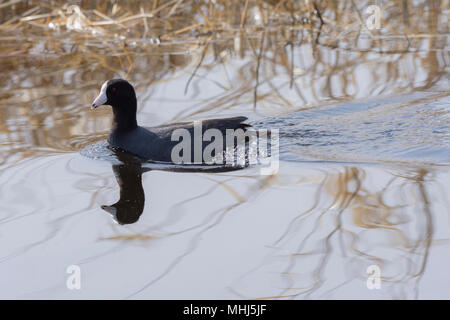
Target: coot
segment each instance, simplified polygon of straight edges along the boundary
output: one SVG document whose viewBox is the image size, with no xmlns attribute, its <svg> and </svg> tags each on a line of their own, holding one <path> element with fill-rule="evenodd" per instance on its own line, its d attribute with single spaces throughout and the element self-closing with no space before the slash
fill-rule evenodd
<svg viewBox="0 0 450 320">
<path fill-rule="evenodd" d="M 178 129 L 185 129 L 194 137 L 194 127 L 199 128 L 198 123 L 190 122 L 184 122 L 145 128 L 138 125 L 136 120 L 137 102 L 135 91 L 133 87 L 128 81 L 121 79 L 113 79 L 105 82 L 102 86 L 99 94 L 91 106 L 92 109 L 102 105 L 109 105 L 112 107 L 114 116 L 111 131 L 108 140 L 111 146 L 131 153 L 141 158 L 148 160 L 166 162 L 172 162 L 172 152 L 175 146 L 180 143 L 181 137 L 177 134 L 178 139 L 173 137 L 174 131 Z M 193 137 L 190 142 L 190 146 L 180 153 L 191 152 L 189 159 L 194 160 L 190 163 L 197 163 L 194 151 L 201 148 L 201 152 L 213 141 L 219 137 L 223 137 L 223 141 L 219 141 L 225 151 L 226 147 L 226 141 L 227 129 L 241 129 L 245 131 L 250 125 L 243 123 L 248 118 L 242 117 L 237 117 L 218 119 L 212 119 L 201 121 L 201 131 L 202 135 L 209 129 L 217 129 L 213 132 L 220 133 L 213 138 L 205 139 L 201 138 L 201 142 L 196 144 Z"/>
</svg>

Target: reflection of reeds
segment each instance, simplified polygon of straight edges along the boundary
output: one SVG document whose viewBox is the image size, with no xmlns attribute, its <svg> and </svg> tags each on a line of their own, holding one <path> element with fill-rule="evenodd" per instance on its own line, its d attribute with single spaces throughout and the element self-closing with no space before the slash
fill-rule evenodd
<svg viewBox="0 0 450 320">
<path fill-rule="evenodd" d="M 269 257 L 230 286 L 230 290 L 242 298 L 289 298 L 320 297 L 331 295 L 348 282 L 361 279 L 361 287 L 365 285 L 365 270 L 368 265 L 377 264 L 382 269 L 383 287 L 391 288 L 390 297 L 419 297 L 418 285 L 426 269 L 432 244 L 434 229 L 433 219 L 439 218 L 436 212 L 432 211 L 430 198 L 439 203 L 429 189 L 434 183 L 433 171 L 417 168 L 392 170 L 392 174 L 381 174 L 386 169 L 332 166 L 311 172 L 304 167 L 288 174 L 282 172 L 276 176 L 253 176 L 247 171 L 200 176 L 209 186 L 202 192 L 195 193 L 188 198 L 175 203 L 157 219 L 130 228 L 116 227 L 113 223 L 107 234 L 99 234 L 98 240 L 109 244 L 106 248 L 101 246 L 85 255 L 77 264 L 90 263 L 129 248 L 130 244 L 148 247 L 153 243 L 182 235 L 187 237 L 179 239 L 180 252 L 171 255 L 165 268 L 156 274 L 150 271 L 141 275 L 142 283 L 131 296 L 142 292 L 169 276 L 192 254 L 197 250 L 202 240 L 206 240 L 208 232 L 212 232 L 231 216 L 251 213 L 247 206 L 255 205 L 260 211 L 255 217 L 269 216 L 273 219 L 278 219 L 277 212 L 266 211 L 255 203 L 261 200 L 261 194 L 283 188 L 298 188 L 300 205 L 307 204 L 306 208 L 299 211 L 274 243 Z M 75 227 L 84 228 L 83 224 L 76 223 L 78 218 L 97 206 L 101 193 L 110 193 L 116 186 L 112 175 L 85 172 L 71 166 L 68 160 L 65 171 L 77 177 L 73 189 L 88 194 L 86 203 L 78 203 L 59 213 L 52 197 L 40 207 L 36 206 L 28 213 L 12 212 L 1 221 L 2 228 L 8 228 L 10 222 L 36 215 L 44 215 L 39 221 L 49 227 L 46 233 L 34 235 L 29 242 L 11 253 L 0 257 L 1 263 L 51 244 Z M 39 183 L 42 192 L 61 197 L 54 182 L 47 173 L 38 174 L 38 180 L 20 178 L 46 170 L 54 171 L 58 161 L 42 161 L 31 166 L 22 163 L 7 172 L 13 177 L 19 175 L 19 185 Z M 240 284 L 248 276 L 257 276 L 259 281 L 269 281 L 270 273 L 275 275 L 276 281 L 270 281 L 275 285 L 270 292 L 259 291 L 257 296 L 246 293 L 247 287 Z M 229 200 L 218 207 L 203 206 L 211 196 L 222 190 L 221 199 L 230 194 Z M 329 271 L 343 264 L 346 278 L 339 282 L 333 280 L 334 273 Z M 310 204 L 304 190 L 301 185 L 315 188 Z M 262 231 L 249 223 L 249 236 Z M 156 213 L 151 204 L 143 214 L 149 217 Z M 158 192 L 146 195 L 151 199 L 162 195 Z M 280 211 L 293 208 L 280 203 Z M 50 217 L 44 218 L 50 207 L 54 213 Z M 267 268 L 263 274 L 257 272 L 259 268 Z M 274 260 L 281 261 L 275 267 L 271 264 Z M 150 175 L 147 186 L 154 182 Z M 147 262 L 151 265 L 153 257 L 149 257 Z M 74 193 L 63 196 L 73 198 Z M 336 262 L 335 257 L 343 259 Z"/>
</svg>

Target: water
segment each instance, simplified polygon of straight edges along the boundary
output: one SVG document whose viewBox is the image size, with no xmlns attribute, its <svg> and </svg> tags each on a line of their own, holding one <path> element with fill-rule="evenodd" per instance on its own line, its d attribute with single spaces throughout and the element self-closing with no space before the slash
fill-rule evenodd
<svg viewBox="0 0 450 320">
<path fill-rule="evenodd" d="M 234 29 L 205 44 L 189 34 L 158 44 L 137 33 L 145 26 L 131 30 L 125 47 L 119 37 L 122 31 L 98 25 L 94 36 L 82 20 L 70 19 L 72 28 L 56 30 L 57 18 L 46 36 L 37 36 L 40 20 L 27 31 L 24 25 L 0 30 L 4 51 L 0 59 L 3 83 L 0 92 L 0 298 L 202 298 L 206 299 L 265 298 L 299 299 L 312 298 L 449 298 L 450 236 L 450 111 L 448 31 L 443 26 L 410 23 L 433 36 L 411 39 L 411 51 L 400 53 L 360 52 L 326 46 L 315 47 L 304 32 L 305 41 L 287 43 L 281 31 L 248 31 L 247 35 Z M 131 161 L 109 150 L 105 142 L 112 117 L 108 106 L 91 111 L 89 106 L 105 79 L 125 76 L 138 88 L 138 123 L 148 126 L 177 121 L 244 115 L 255 128 L 280 129 L 280 163 L 277 175 L 260 175 L 260 165 L 234 169 L 168 166 L 164 164 Z M 68 266 L 78 265 L 82 271 L 80 291 L 66 288 Z M 381 269 L 382 282 L 380 290 L 367 289 L 367 268 L 373 264 Z M 259 44 L 264 35 L 264 43 L 257 74 Z M 115 204 L 116 217 L 108 213 Z M 447 12 L 444 4 L 439 14 Z"/>
</svg>

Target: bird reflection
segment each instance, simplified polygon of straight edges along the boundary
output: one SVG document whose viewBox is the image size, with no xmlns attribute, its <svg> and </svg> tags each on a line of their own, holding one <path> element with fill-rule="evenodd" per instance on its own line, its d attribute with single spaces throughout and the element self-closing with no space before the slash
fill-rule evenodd
<svg viewBox="0 0 450 320">
<path fill-rule="evenodd" d="M 145 199 L 145 194 L 142 183 L 142 173 L 153 170 L 147 167 L 143 167 L 144 163 L 129 153 L 118 150 L 113 151 L 121 163 L 112 165 L 113 171 L 120 189 L 120 199 L 115 203 L 111 205 L 102 205 L 101 208 L 109 213 L 117 223 L 122 225 L 134 223 L 138 221 L 144 209 Z M 207 172 L 212 173 L 233 171 L 242 169 L 246 166 L 199 166 L 188 167 L 169 167 L 157 168 L 160 170 L 178 172 Z"/>
<path fill-rule="evenodd" d="M 136 223 L 143 212 L 145 201 L 145 196 L 142 184 L 142 174 L 144 171 L 141 165 L 142 164 L 131 162 L 112 166 L 117 182 L 120 188 L 120 200 L 114 204 L 109 206 L 105 205 L 101 206 L 101 208 L 111 214 L 114 220 L 121 225 Z"/>
</svg>

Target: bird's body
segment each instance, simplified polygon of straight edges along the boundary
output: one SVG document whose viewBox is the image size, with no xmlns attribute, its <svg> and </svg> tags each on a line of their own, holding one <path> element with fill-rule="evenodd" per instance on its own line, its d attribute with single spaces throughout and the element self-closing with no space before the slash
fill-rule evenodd
<svg viewBox="0 0 450 320">
<path fill-rule="evenodd" d="M 108 139 L 109 144 L 113 147 L 121 149 L 134 154 L 144 159 L 155 161 L 168 162 L 172 162 L 172 150 L 179 143 L 179 140 L 172 141 L 172 136 L 175 130 L 179 129 L 183 129 L 187 130 L 192 138 L 190 142 L 191 144 L 191 153 L 194 152 L 195 135 L 194 134 L 194 122 L 182 122 L 177 123 L 152 127 L 144 127 L 138 126 L 131 130 L 125 132 L 112 129 Z M 233 117 L 235 118 L 213 119 L 205 120 L 201 122 L 202 134 L 207 130 L 212 128 L 220 130 L 225 140 L 227 129 L 246 129 L 249 125 L 242 123 L 248 118 L 244 117 Z M 201 140 L 202 150 L 211 142 Z M 190 158 L 194 159 L 193 153 Z"/>
<path fill-rule="evenodd" d="M 243 123 L 248 118 L 244 117 L 238 117 L 218 119 L 210 119 L 195 123 L 193 122 L 182 122 L 146 128 L 138 125 L 136 119 L 136 113 L 137 107 L 136 96 L 133 87 L 127 81 L 119 79 L 106 81 L 102 88 L 100 94 L 94 102 L 91 108 L 95 108 L 100 105 L 107 104 L 112 106 L 114 115 L 113 123 L 108 140 L 110 146 L 126 151 L 145 159 L 154 161 L 169 162 L 173 162 L 172 152 L 174 147 L 181 142 L 177 139 L 173 138 L 174 133 L 179 129 L 184 132 L 188 132 L 191 138 L 188 150 L 192 153 L 190 158 L 194 159 L 195 144 L 200 145 L 202 152 L 211 141 L 204 141 L 201 136 L 199 141 L 195 141 L 196 137 L 196 126 L 201 128 L 202 135 L 209 129 L 214 129 L 217 134 L 219 131 L 223 139 L 221 143 L 225 151 L 225 138 L 227 134 L 227 129 L 235 130 L 240 129 L 246 130 L 250 125 Z"/>
</svg>

